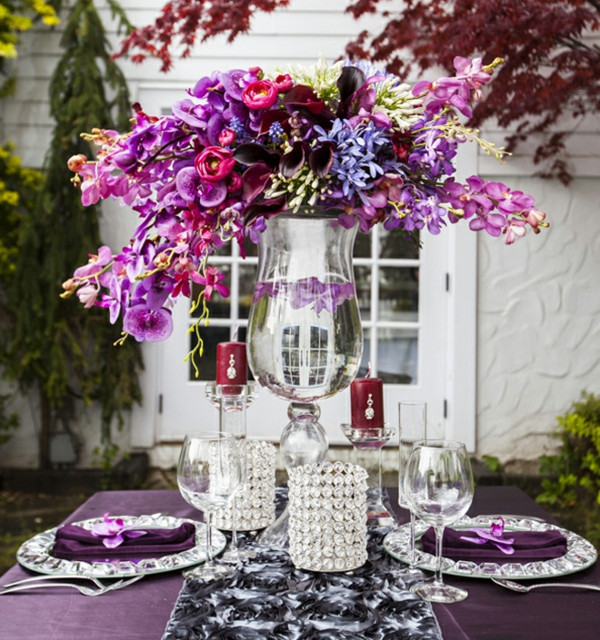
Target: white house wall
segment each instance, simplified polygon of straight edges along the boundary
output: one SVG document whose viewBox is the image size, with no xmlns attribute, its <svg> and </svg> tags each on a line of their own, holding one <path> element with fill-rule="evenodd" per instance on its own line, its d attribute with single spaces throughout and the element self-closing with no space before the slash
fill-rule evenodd
<svg viewBox="0 0 600 640">
<path fill-rule="evenodd" d="M 510 184 L 535 195 L 540 207 L 548 211 L 551 219 L 551 227 L 537 236 L 532 236 L 507 248 L 484 236 L 479 239 L 478 298 L 477 450 L 504 460 L 536 458 L 555 444 L 552 434 L 556 426 L 556 416 L 564 414 L 574 400 L 579 399 L 581 390 L 600 393 L 600 196 L 600 181 L 596 178 L 577 178 L 568 189 L 556 182 L 510 177 Z"/>
<path fill-rule="evenodd" d="M 598 119 L 585 121 L 570 142 L 577 178 L 570 187 L 530 177 L 534 170 L 526 150 L 503 166 L 482 154 L 478 159 L 479 171 L 488 177 L 496 176 L 535 195 L 551 219 L 551 229 L 509 247 L 483 236 L 479 238 L 477 342 L 477 453 L 497 456 L 501 459 L 536 458 L 551 444 L 555 416 L 564 412 L 583 389 L 600 393 L 600 240 L 598 214 L 600 207 L 600 166 Z M 135 65 L 123 59 L 119 62 L 129 82 L 133 101 L 152 92 L 182 90 L 213 70 L 256 65 L 271 69 L 293 63 L 310 64 L 321 54 L 332 60 L 342 54 L 345 43 L 361 30 L 379 22 L 377 15 L 358 22 L 343 12 L 349 0 L 292 0 L 288 9 L 256 17 L 251 32 L 228 46 L 223 37 L 198 45 L 191 58 L 176 61 L 170 74 L 161 74 L 156 60 Z M 59 57 L 58 34 L 40 28 L 22 36 L 17 64 L 19 83 L 16 97 L 3 101 L 0 136 L 14 141 L 26 166 L 40 166 L 53 124 L 48 115 L 48 79 Z M 35 411 L 22 410 L 23 426 L 13 441 L 0 449 L 0 464 L 35 466 L 37 460 Z M 151 24 L 166 0 L 122 0 L 122 4 L 133 24 Z M 113 245 L 126 242 L 133 221 L 123 219 L 113 206 L 105 214 L 104 234 Z M 147 402 L 134 416 L 134 446 L 151 446 L 153 434 L 144 428 L 156 407 Z M 81 464 L 89 464 L 96 441 L 87 436 Z M 152 367 L 143 377 L 147 398 L 152 398 Z M 108 26 L 111 17 L 104 1 L 98 1 Z M 82 433 L 94 419 L 87 413 L 82 418 Z M 145 352 L 148 365 L 155 363 L 151 346 Z M 501 141 L 501 132 L 489 131 L 492 138 Z M 128 431 L 119 436 L 127 444 Z M 113 31 L 111 41 L 120 41 Z"/>
</svg>

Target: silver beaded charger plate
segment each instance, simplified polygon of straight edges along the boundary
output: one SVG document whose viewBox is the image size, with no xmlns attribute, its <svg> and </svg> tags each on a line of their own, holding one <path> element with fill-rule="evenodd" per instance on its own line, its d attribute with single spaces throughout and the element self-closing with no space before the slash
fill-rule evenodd
<svg viewBox="0 0 600 640">
<path fill-rule="evenodd" d="M 597 551 L 589 541 L 573 532 L 535 518 L 528 518 L 524 516 L 502 516 L 505 522 L 505 531 L 539 531 L 558 530 L 567 540 L 567 551 L 563 556 L 553 559 L 526 563 L 510 562 L 503 564 L 491 562 L 476 562 L 465 560 L 455 560 L 442 557 L 442 572 L 449 575 L 474 578 L 507 578 L 520 580 L 542 578 L 550 578 L 567 575 L 586 569 L 597 560 Z M 410 524 L 407 523 L 388 533 L 383 542 L 384 549 L 394 558 L 408 564 L 409 558 Z M 421 569 L 435 571 L 436 560 L 435 556 L 424 551 L 419 547 L 418 542 L 429 526 L 418 519 L 415 526 L 416 554 L 416 564 Z M 473 527 L 489 528 L 493 520 L 500 516 L 482 515 L 474 517 L 464 517 L 459 522 L 452 525 L 452 529 L 469 529 Z"/>
<path fill-rule="evenodd" d="M 178 518 L 162 514 L 140 516 L 115 516 L 123 519 L 125 526 L 138 528 L 169 529 L 177 527 L 186 522 L 193 524 L 196 528 L 194 546 L 188 550 L 135 561 L 123 560 L 88 562 L 55 558 L 51 553 L 58 527 L 47 530 L 34 536 L 22 544 L 15 555 L 18 563 L 30 570 L 48 575 L 89 576 L 100 578 L 121 578 L 139 575 L 146 575 L 177 570 L 205 562 L 207 558 L 205 544 L 206 524 L 186 518 Z M 213 528 L 212 533 L 212 555 L 217 554 L 226 547 L 226 539 L 224 534 Z M 71 523 L 89 530 L 94 524 L 102 522 L 103 517 Z"/>
</svg>

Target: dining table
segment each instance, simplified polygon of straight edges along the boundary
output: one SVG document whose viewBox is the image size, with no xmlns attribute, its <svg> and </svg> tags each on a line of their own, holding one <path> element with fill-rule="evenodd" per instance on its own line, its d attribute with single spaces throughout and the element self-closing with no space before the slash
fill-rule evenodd
<svg viewBox="0 0 600 640">
<path fill-rule="evenodd" d="M 30 590 L 0 596 L 0 640 L 154 640 L 192 640 L 196 638 L 281 638 L 286 634 L 256 631 L 245 634 L 243 616 L 251 615 L 254 621 L 261 615 L 261 603 L 250 582 L 246 582 L 246 591 L 240 595 L 241 586 L 224 592 L 248 598 L 248 606 L 234 606 L 215 627 L 214 619 L 209 636 L 199 632 L 205 627 L 209 601 L 214 599 L 217 588 L 208 584 L 198 591 L 190 591 L 180 569 L 148 574 L 131 586 L 92 598 L 68 588 Z M 465 601 L 451 604 L 433 604 L 430 628 L 434 636 L 411 633 L 410 626 L 401 634 L 378 635 L 375 630 L 384 628 L 372 619 L 364 637 L 411 638 L 440 637 L 445 640 L 597 640 L 600 636 L 600 592 L 565 588 L 542 589 L 525 594 L 509 591 L 488 579 L 449 575 L 444 579 L 469 591 Z M 120 490 L 96 492 L 73 512 L 63 524 L 97 518 L 106 513 L 136 516 L 159 513 L 201 521 L 201 514 L 190 506 L 176 490 Z M 516 486 L 477 486 L 469 515 L 511 514 L 543 519 L 555 523 L 545 510 Z M 304 609 L 300 605 L 295 613 L 298 623 L 288 637 L 355 638 L 340 616 L 337 625 L 327 626 L 322 622 L 319 633 L 303 633 L 301 623 Z M 307 572 L 290 571 L 285 584 L 297 595 L 290 601 L 300 603 L 314 584 L 323 584 L 327 577 L 315 576 L 316 582 L 307 579 Z M 394 575 L 402 575 L 403 564 L 379 548 L 368 551 L 381 555 L 393 570 L 377 583 L 379 591 L 392 590 L 402 599 L 402 587 L 394 583 Z M 600 567 L 596 562 L 578 573 L 560 576 L 552 582 L 600 584 Z M 345 589 L 368 589 L 374 582 L 359 572 L 348 572 L 335 580 L 343 580 Z M 0 586 L 36 574 L 16 563 L 0 579 Z M 389 504 L 399 525 L 408 522 L 409 513 L 397 505 L 397 491 L 388 488 Z M 268 569 L 269 549 L 262 553 L 263 564 L 254 566 L 255 558 L 244 561 L 247 576 Z M 265 617 L 277 616 L 274 603 L 284 600 L 273 597 Z M 325 587 L 321 596 L 326 599 L 329 592 Z M 389 610 L 387 615 L 395 615 L 398 610 Z M 272 556 L 282 557 L 280 550 Z M 188 622 L 179 626 L 181 618 Z"/>
</svg>

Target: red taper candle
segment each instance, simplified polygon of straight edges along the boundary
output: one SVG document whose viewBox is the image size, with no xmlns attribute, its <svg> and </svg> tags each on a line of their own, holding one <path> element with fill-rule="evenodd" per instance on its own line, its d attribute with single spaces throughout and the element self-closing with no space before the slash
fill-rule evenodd
<svg viewBox="0 0 600 640">
<path fill-rule="evenodd" d="M 246 344 L 241 342 L 223 342 L 217 344 L 216 373 L 216 385 L 244 385 L 248 383 L 247 372 L 247 363 Z"/>
<path fill-rule="evenodd" d="M 351 416 L 352 428 L 357 429 L 382 429 L 384 425 L 383 392 L 383 383 L 381 379 L 377 378 L 364 378 L 354 380 L 351 384 L 350 390 L 351 400 Z"/>
</svg>

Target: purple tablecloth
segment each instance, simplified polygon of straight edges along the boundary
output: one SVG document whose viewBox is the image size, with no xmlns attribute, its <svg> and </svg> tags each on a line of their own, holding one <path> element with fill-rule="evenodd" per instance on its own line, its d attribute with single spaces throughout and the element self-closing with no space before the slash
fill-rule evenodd
<svg viewBox="0 0 600 640">
<path fill-rule="evenodd" d="M 94 598 L 85 597 L 72 590 L 61 590 L 0 596 L 0 640 L 103 640 L 107 638 L 151 640 L 161 638 L 183 582 L 180 572 L 148 576 L 129 588 Z M 579 640 L 597 640 L 600 636 L 600 593 L 579 591 L 540 591 L 525 595 L 508 592 L 486 580 L 473 580 L 449 577 L 449 582 L 468 588 L 469 596 L 463 603 L 433 606 L 445 640 L 561 640 L 575 638 Z M 72 514 L 68 522 L 96 517 L 106 512 L 134 515 L 162 512 L 175 516 L 198 518 L 198 514 L 174 491 L 119 491 L 97 493 Z M 545 517 L 544 511 L 518 489 L 510 487 L 479 487 L 476 492 L 471 514 L 519 514 Z M 598 563 L 589 569 L 561 580 L 600 584 L 600 567 Z M 0 584 L 25 577 L 31 573 L 15 565 L 0 580 Z M 399 509 L 399 520 L 406 521 L 406 513 Z"/>
</svg>

